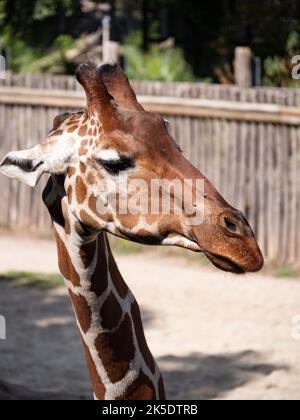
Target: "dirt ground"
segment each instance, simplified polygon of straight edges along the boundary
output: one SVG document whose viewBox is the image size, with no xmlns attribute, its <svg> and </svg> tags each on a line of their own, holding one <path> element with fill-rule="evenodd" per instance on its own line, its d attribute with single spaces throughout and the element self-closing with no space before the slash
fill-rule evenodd
<svg viewBox="0 0 300 420">
<path fill-rule="evenodd" d="M 152 255 L 144 255 L 121 256 L 116 259 L 123 274 L 136 296 L 142 308 L 146 333 L 150 347 L 162 368 L 169 399 L 225 399 L 229 400 L 254 399 L 300 399 L 300 341 L 292 338 L 292 319 L 300 313 L 300 281 L 291 279 L 283 280 L 255 275 L 240 278 L 213 270 L 206 269 L 182 259 L 157 258 Z M 70 303 L 64 288 L 49 290 L 16 286 L 12 283 L 0 282 L 0 314 L 7 318 L 7 341 L 0 341 L 0 378 L 39 392 L 73 395 L 90 398 L 91 389 L 85 366 L 83 354 L 75 325 Z M 51 241 L 23 238 L 10 238 L 2 236 L 0 240 L 0 274 L 11 270 L 18 271 L 57 272 L 55 245 Z"/>
</svg>

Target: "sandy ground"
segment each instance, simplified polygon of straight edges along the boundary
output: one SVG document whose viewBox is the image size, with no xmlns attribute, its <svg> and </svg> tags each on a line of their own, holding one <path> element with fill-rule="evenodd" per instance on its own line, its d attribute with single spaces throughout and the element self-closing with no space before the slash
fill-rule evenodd
<svg viewBox="0 0 300 420">
<path fill-rule="evenodd" d="M 256 275 L 239 278 L 212 270 L 202 268 L 179 259 L 159 259 L 147 254 L 116 258 L 120 268 L 142 307 L 147 338 L 151 349 L 158 361 L 164 374 L 168 396 L 172 399 L 300 399 L 300 342 L 292 338 L 292 319 L 300 313 L 300 280 L 280 280 Z M 64 288 L 48 291 L 25 287 L 17 287 L 6 282 L 0 282 L 0 314 L 7 318 L 7 341 L 0 341 L 0 378 L 39 392 L 62 393 L 88 397 L 91 392 L 80 341 L 77 334 L 70 304 Z M 57 272 L 55 247 L 52 242 L 25 238 L 11 239 L 1 236 L 0 241 L 0 274 L 11 270 L 18 271 Z"/>
</svg>

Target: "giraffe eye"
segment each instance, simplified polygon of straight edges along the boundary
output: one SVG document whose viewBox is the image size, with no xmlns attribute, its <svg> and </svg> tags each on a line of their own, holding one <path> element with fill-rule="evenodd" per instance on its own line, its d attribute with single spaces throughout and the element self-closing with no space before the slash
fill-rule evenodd
<svg viewBox="0 0 300 420">
<path fill-rule="evenodd" d="M 104 169 L 109 173 L 112 175 L 117 175 L 121 172 L 134 168 L 134 162 L 132 158 L 128 157 L 123 157 L 117 160 L 99 160 L 99 162 Z"/>
</svg>

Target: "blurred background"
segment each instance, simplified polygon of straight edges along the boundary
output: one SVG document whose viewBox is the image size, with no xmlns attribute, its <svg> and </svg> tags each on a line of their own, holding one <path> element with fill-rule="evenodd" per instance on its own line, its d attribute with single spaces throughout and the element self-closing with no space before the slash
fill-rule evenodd
<svg viewBox="0 0 300 420">
<path fill-rule="evenodd" d="M 111 55 L 116 56 L 123 62 L 131 78 L 142 80 L 218 82 L 224 84 L 233 84 L 235 80 L 233 64 L 234 54 L 236 46 L 246 46 L 251 48 L 253 55 L 254 77 L 250 84 L 270 86 L 295 87 L 300 83 L 290 79 L 290 58 L 299 52 L 299 2 L 295 0 L 266 0 L 249 2 L 245 0 L 186 1 L 174 0 L 112 0 L 108 2 L 85 0 L 0 0 L 1 46 L 7 59 L 8 66 L 13 72 L 65 74 L 73 74 L 75 68 L 79 63 L 88 59 L 94 61 L 107 61 L 108 52 L 102 42 L 110 42 Z"/>
<path fill-rule="evenodd" d="M 169 398 L 212 399 L 300 399 L 300 356 L 298 331 L 300 283 L 300 88 L 300 0 L 200 0 L 113 0 L 109 1 L 71 0 L 0 0 L 0 53 L 6 60 L 6 74 L 0 77 L 0 157 L 12 150 L 23 149 L 41 142 L 52 127 L 53 118 L 59 113 L 85 107 L 85 98 L 73 75 L 78 64 L 89 61 L 98 65 L 116 60 L 125 69 L 140 100 L 148 110 L 161 113 L 170 121 L 170 130 L 186 155 L 214 184 L 231 204 L 244 211 L 255 232 L 266 259 L 266 267 L 262 274 L 240 279 L 217 271 L 202 257 L 185 251 L 147 248 L 111 238 L 118 263 L 142 307 L 148 342 L 164 373 Z M 1 176 L 0 237 L 0 314 L 7 318 L 7 340 L 0 342 L 0 399 L 14 398 L 89 397 L 91 391 L 71 309 L 57 269 L 56 253 L 49 218 L 40 198 L 45 180 L 34 190 Z"/>
</svg>

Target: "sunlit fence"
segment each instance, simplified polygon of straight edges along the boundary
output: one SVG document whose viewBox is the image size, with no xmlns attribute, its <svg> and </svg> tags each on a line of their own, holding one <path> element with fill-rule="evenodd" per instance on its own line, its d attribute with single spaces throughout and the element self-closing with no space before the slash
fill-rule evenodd
<svg viewBox="0 0 300 420">
<path fill-rule="evenodd" d="M 145 107 L 152 111 L 162 113 L 170 122 L 170 129 L 186 155 L 216 186 L 228 201 L 245 212 L 255 230 L 262 248 L 268 259 L 297 264 L 300 260 L 300 229 L 297 224 L 300 219 L 300 90 L 265 88 L 243 89 L 233 86 L 147 82 L 134 82 L 134 87 Z M 64 110 L 77 109 L 85 106 L 84 97 L 74 78 L 66 76 L 48 76 L 11 75 L 0 83 L 0 153 L 2 157 L 8 150 L 26 148 L 43 140 L 51 127 L 54 116 Z M 1 176 L 0 182 L 2 197 L 0 213 L 0 225 L 12 228 L 45 231 L 49 229 L 48 216 L 41 202 L 42 183 L 35 191 Z"/>
</svg>

